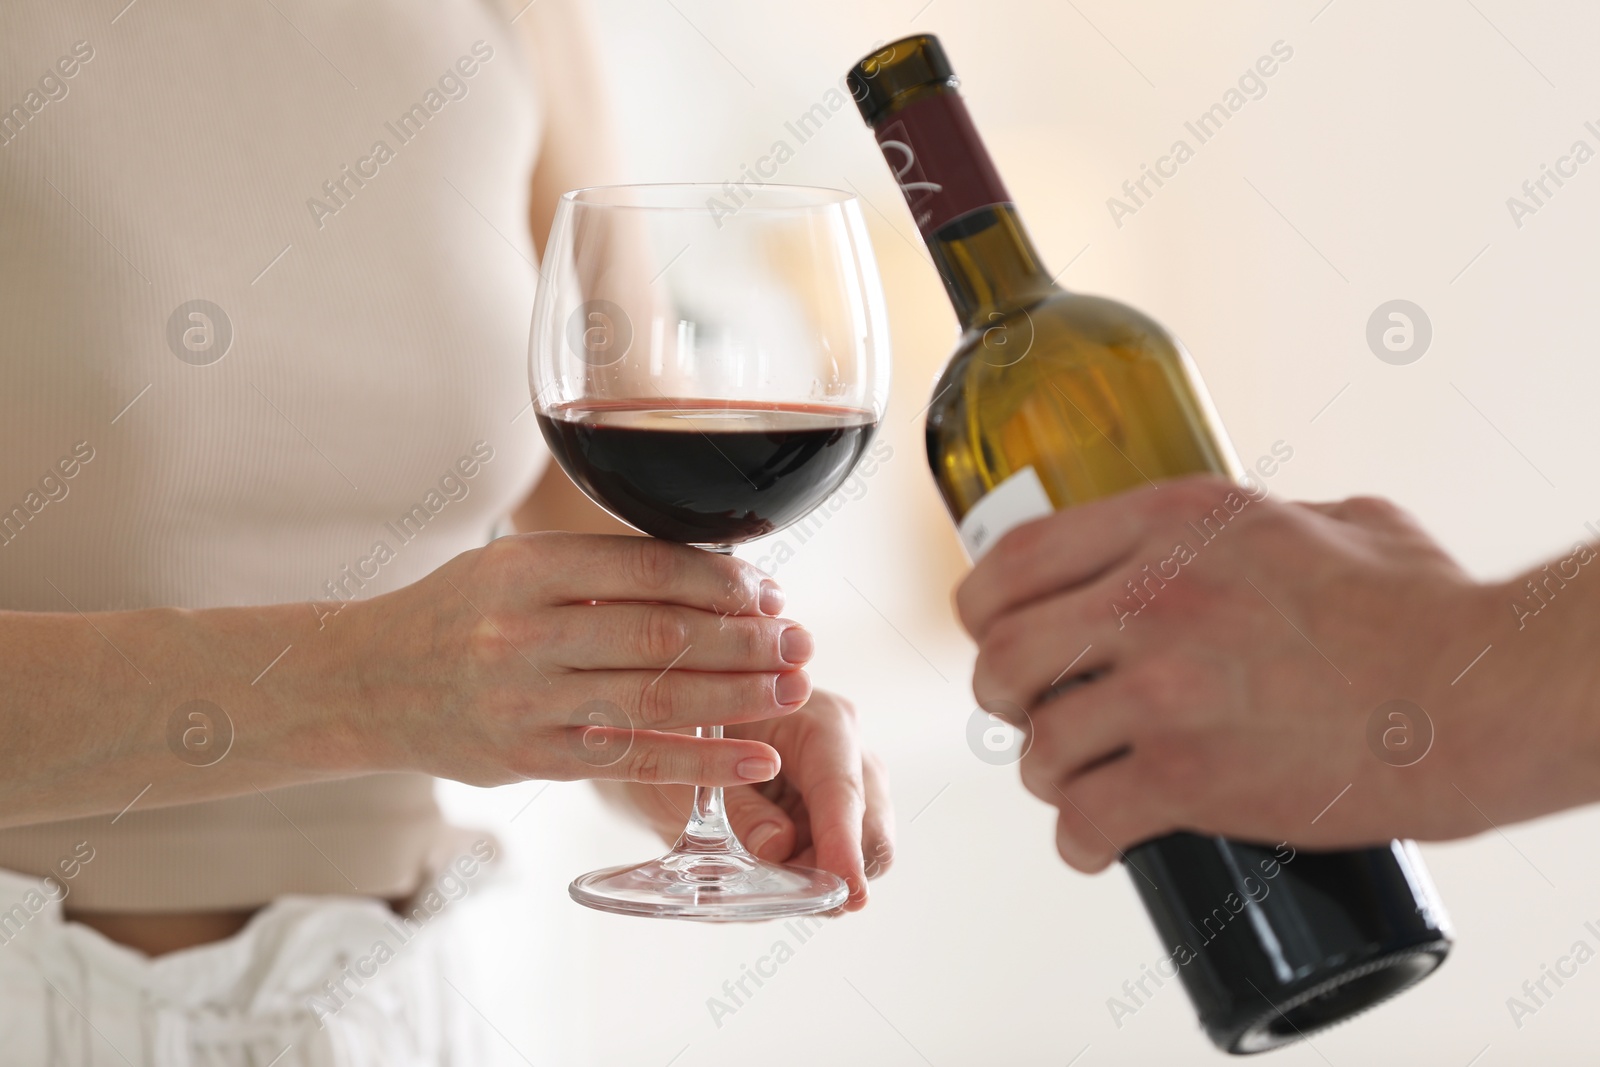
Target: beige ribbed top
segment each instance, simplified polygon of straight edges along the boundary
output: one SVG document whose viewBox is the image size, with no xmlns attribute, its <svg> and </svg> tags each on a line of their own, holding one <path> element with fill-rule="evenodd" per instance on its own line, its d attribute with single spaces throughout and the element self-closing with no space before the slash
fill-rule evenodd
<svg viewBox="0 0 1600 1067">
<path fill-rule="evenodd" d="M 524 348 L 534 280 L 527 229 L 528 185 L 541 121 L 534 81 L 505 14 L 487 0 L 134 0 L 6 0 L 0 8 L 0 607 L 49 611 L 306 602 L 377 594 L 414 581 L 489 536 L 492 525 L 527 494 L 544 460 L 528 405 Z M 254 906 L 287 892 L 399 895 L 411 890 L 445 831 L 426 776 L 393 774 L 306 786 L 228 800 L 0 831 L 0 867 L 43 876 L 87 840 L 96 852 L 70 885 L 81 909 L 168 910 Z M 392 558 L 373 562 L 378 541 Z"/>
</svg>

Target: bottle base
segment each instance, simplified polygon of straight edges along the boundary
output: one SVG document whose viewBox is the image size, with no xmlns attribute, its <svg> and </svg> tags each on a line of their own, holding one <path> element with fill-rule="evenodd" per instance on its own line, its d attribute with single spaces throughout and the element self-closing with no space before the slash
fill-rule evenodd
<svg viewBox="0 0 1600 1067">
<path fill-rule="evenodd" d="M 1269 1000 L 1267 991 L 1262 991 L 1262 1010 L 1252 1015 L 1241 1014 L 1223 1023 L 1206 1023 L 1206 1029 L 1213 1043 L 1228 1054 L 1243 1055 L 1265 1052 L 1303 1039 L 1366 1011 L 1424 979 L 1442 964 L 1452 944 L 1447 938 L 1396 951 L 1298 991 Z"/>
</svg>

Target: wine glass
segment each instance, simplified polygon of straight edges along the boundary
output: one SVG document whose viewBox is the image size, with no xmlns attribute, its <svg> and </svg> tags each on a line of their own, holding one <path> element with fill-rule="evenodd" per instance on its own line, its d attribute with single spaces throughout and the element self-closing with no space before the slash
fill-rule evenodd
<svg viewBox="0 0 1600 1067">
<path fill-rule="evenodd" d="M 579 189 L 562 196 L 547 244 L 530 333 L 530 379 L 536 418 L 557 461 L 592 500 L 645 534 L 721 553 L 796 522 L 829 497 L 850 474 L 882 417 L 888 392 L 889 348 L 882 290 L 856 198 L 837 190 L 791 186 L 666 184 Z M 727 820 L 721 787 L 696 789 L 688 825 L 674 847 L 659 859 L 585 874 L 569 886 L 574 900 L 596 909 L 634 915 L 716 921 L 759 920 L 833 910 L 848 898 L 845 882 L 831 873 L 761 861 L 741 845 Z M 697 729 L 697 736 L 721 738 L 721 726 Z"/>
</svg>

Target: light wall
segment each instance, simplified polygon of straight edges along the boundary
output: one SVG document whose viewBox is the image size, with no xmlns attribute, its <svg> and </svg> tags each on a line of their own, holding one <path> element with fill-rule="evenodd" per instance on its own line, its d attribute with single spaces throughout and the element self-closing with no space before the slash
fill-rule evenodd
<svg viewBox="0 0 1600 1067">
<path fill-rule="evenodd" d="M 1591 60 L 1600 11 L 1570 3 L 1533 8 L 1500 0 L 1306 0 L 1217 4 L 931 0 L 822 0 L 801 5 L 700 0 L 597 0 L 595 10 L 635 180 L 730 180 L 782 138 L 798 149 L 779 179 L 860 190 L 890 294 L 898 375 L 886 431 L 894 456 L 777 574 L 822 645 L 815 675 L 862 706 L 869 742 L 889 758 L 900 817 L 900 859 L 864 914 L 832 922 L 804 944 L 782 926 L 708 927 L 602 917 L 567 902 L 565 882 L 590 867 L 645 857 L 656 843 L 610 817 L 582 784 L 446 791 L 461 816 L 500 828 L 512 850 L 518 879 L 485 904 L 500 925 L 479 939 L 480 966 L 462 979 L 482 1013 L 533 1062 L 637 1067 L 766 1064 L 1099 1065 L 1218 1062 L 1175 983 L 1117 1026 L 1106 1004 L 1160 950 L 1124 873 L 1079 877 L 1054 857 L 1051 812 L 966 748 L 971 654 L 948 609 L 962 563 L 923 464 L 917 415 L 955 324 L 871 139 L 848 104 L 801 146 L 784 125 L 818 102 L 874 43 L 925 29 L 942 35 L 979 124 L 1043 251 L 1070 287 L 1117 296 L 1157 316 L 1187 341 L 1247 462 L 1283 440 L 1295 450 L 1270 487 L 1294 498 L 1383 493 L 1408 506 L 1476 574 L 1498 575 L 1572 543 L 1600 513 L 1593 458 L 1596 390 L 1593 242 L 1600 225 L 1600 159 L 1587 164 L 1519 227 L 1505 201 L 1580 138 L 1599 149 L 1600 71 Z M 1598 949 L 1600 817 L 1586 811 L 1424 850 L 1460 933 L 1458 949 L 1436 977 L 1366 1017 L 1272 1056 L 1275 1063 L 1361 1067 L 1592 1063 L 1600 964 L 1584 966 L 1538 1014 L 1514 1024 L 1505 1001 L 1581 939 Z M 1105 204 L 1211 105 L 1279 41 L 1293 51 L 1254 98 L 1119 227 Z M 1380 362 L 1364 338 L 1369 314 L 1395 297 L 1421 305 L 1434 329 L 1427 354 L 1408 366 Z M 796 951 L 755 996 L 718 1026 L 706 1003 L 783 938 Z"/>
</svg>

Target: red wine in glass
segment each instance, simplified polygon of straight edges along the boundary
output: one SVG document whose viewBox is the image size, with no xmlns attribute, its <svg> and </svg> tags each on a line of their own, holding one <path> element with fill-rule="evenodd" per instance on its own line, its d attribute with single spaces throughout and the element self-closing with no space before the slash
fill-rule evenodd
<svg viewBox="0 0 1600 1067">
<path fill-rule="evenodd" d="M 566 474 L 599 506 L 648 536 L 722 554 L 802 520 L 844 484 L 869 444 L 887 403 L 891 361 L 885 302 L 859 203 L 845 191 L 766 183 L 748 190 L 735 212 L 717 210 L 721 187 L 692 184 L 596 187 L 563 194 L 547 240 L 529 336 L 529 386 L 541 434 Z M 769 920 L 831 911 L 847 904 L 852 887 L 834 872 L 759 858 L 740 843 L 728 816 L 721 786 L 697 785 L 683 833 L 664 856 L 582 874 L 568 888 L 575 902 L 612 914 L 713 922 Z M 713 744 L 723 737 L 722 725 L 705 725 L 695 733 Z M 706 719 L 726 719 L 725 709 L 706 708 Z"/>
<path fill-rule="evenodd" d="M 590 401 L 560 405 L 538 415 L 540 427 L 562 467 L 588 495 L 643 533 L 665 540 L 702 545 L 734 545 L 775 532 L 810 513 L 849 476 L 877 426 L 870 411 L 822 405 L 656 398 L 650 400 Z"/>
</svg>

